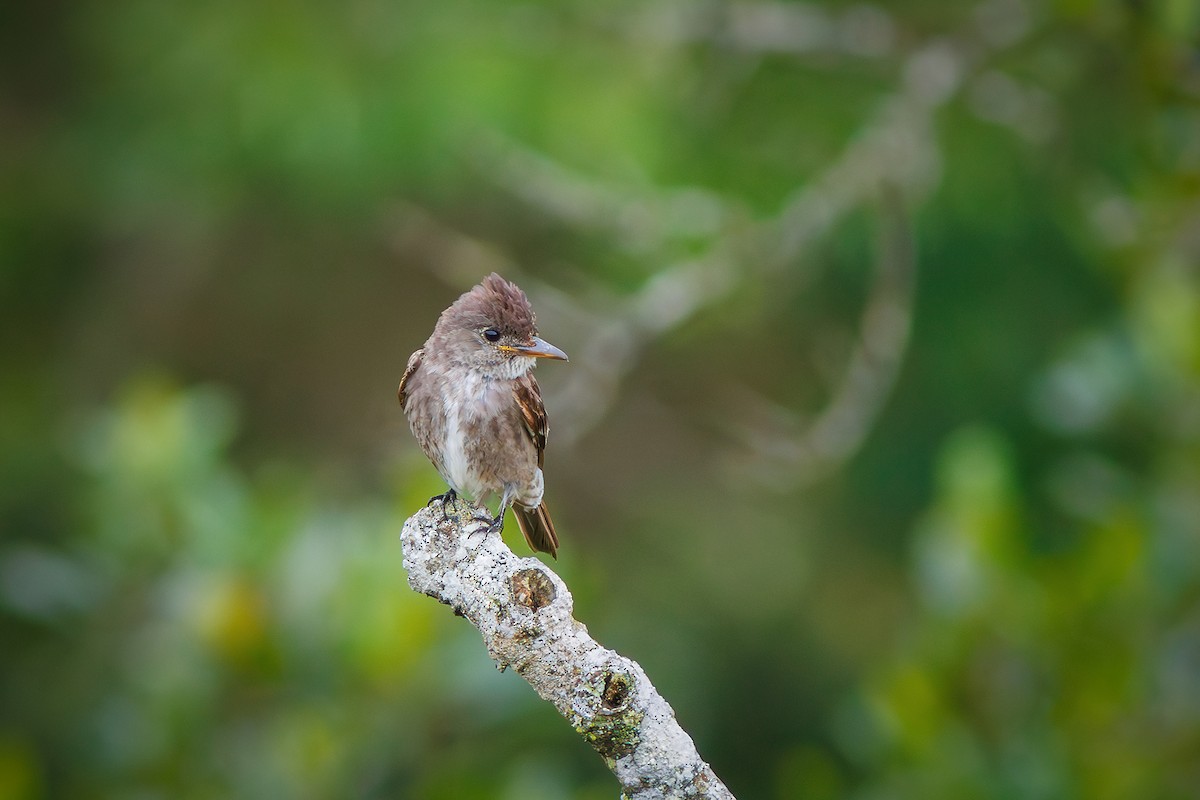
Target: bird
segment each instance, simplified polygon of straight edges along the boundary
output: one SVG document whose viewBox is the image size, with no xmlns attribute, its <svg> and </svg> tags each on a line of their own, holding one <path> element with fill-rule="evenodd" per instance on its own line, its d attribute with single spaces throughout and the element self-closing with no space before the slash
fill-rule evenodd
<svg viewBox="0 0 1200 800">
<path fill-rule="evenodd" d="M 536 318 L 526 294 L 518 286 L 493 272 L 443 311 L 426 343 L 410 356 L 397 391 L 399 401 L 417 442 L 450 489 L 430 499 L 429 504 L 440 500 L 443 512 L 460 495 L 481 503 L 499 494 L 499 511 L 493 519 L 488 511 L 489 532 L 500 533 L 506 510 L 511 507 L 528 547 L 557 559 L 558 538 L 544 499 L 543 457 L 549 428 L 541 392 L 532 372 L 539 359 L 568 361 L 566 353 L 538 336 Z"/>
</svg>

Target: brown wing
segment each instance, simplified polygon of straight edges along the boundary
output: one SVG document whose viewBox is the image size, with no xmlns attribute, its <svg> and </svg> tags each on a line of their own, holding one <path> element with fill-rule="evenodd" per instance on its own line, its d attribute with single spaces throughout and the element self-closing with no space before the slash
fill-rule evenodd
<svg viewBox="0 0 1200 800">
<path fill-rule="evenodd" d="M 536 448 L 539 469 L 543 466 L 548 426 L 547 418 L 539 387 L 532 375 L 526 374 L 514 382 L 514 396 L 520 409 L 526 430 Z M 557 558 L 558 538 L 544 501 L 537 508 L 527 509 L 518 504 L 512 507 L 523 535 L 532 550 L 546 552 Z"/>
<path fill-rule="evenodd" d="M 514 381 L 514 396 L 521 411 L 525 427 L 537 450 L 537 461 L 540 469 L 543 464 L 548 429 L 548 423 L 539 387 L 532 375 L 527 374 Z"/>
<path fill-rule="evenodd" d="M 421 364 L 423 355 L 423 348 L 414 352 L 410 357 L 398 387 L 397 394 L 399 402 L 402 408 L 405 406 L 406 396 L 406 383 Z"/>
</svg>

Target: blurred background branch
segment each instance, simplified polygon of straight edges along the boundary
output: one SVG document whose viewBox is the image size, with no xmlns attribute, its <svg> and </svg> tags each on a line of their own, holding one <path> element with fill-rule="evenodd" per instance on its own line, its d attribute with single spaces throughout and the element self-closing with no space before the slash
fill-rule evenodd
<svg viewBox="0 0 1200 800">
<path fill-rule="evenodd" d="M 1200 9 L 1194 2 L 696 2 L 416 3 L 202 4 L 168 9 L 147 0 L 12 5 L 0 25 L 0 581 L 0 798 L 210 796 L 492 798 L 610 798 L 612 777 L 525 691 L 488 669 L 477 639 L 395 584 L 401 556 L 393 531 L 441 485 L 407 432 L 393 394 L 404 361 L 457 293 L 494 269 L 529 288 L 545 335 L 572 355 L 570 366 L 540 374 L 551 419 L 547 492 L 563 539 L 560 568 L 594 634 L 642 663 L 736 794 L 759 797 L 1191 798 L 1200 782 L 1200 437 Z"/>
</svg>

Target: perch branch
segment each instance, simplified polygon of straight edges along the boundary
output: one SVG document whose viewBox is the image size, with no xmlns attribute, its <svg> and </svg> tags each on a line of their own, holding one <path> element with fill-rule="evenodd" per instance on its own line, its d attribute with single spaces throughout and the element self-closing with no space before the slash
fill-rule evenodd
<svg viewBox="0 0 1200 800">
<path fill-rule="evenodd" d="M 550 702 L 599 754 L 621 784 L 624 798 L 631 800 L 665 800 L 669 798 L 734 798 L 699 755 L 690 737 L 679 725 L 672 710 L 637 663 L 599 645 L 572 615 L 573 601 L 565 582 L 538 559 L 517 557 L 497 535 L 486 533 L 487 524 L 475 518 L 478 508 L 462 501 L 456 505 L 426 507 L 406 521 L 401 536 L 409 586 L 442 602 L 479 629 L 489 653 L 501 671 L 511 667 L 544 699 Z"/>
</svg>

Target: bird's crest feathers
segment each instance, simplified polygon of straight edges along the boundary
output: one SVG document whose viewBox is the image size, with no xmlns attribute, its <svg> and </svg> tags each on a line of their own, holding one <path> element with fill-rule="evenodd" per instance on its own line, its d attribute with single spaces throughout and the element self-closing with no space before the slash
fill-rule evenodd
<svg viewBox="0 0 1200 800">
<path fill-rule="evenodd" d="M 442 316 L 449 316 L 472 328 L 496 327 L 503 333 L 526 339 L 536 334 L 536 319 L 526 294 L 517 286 L 495 273 L 491 273 L 480 284 L 463 294 Z"/>
</svg>

